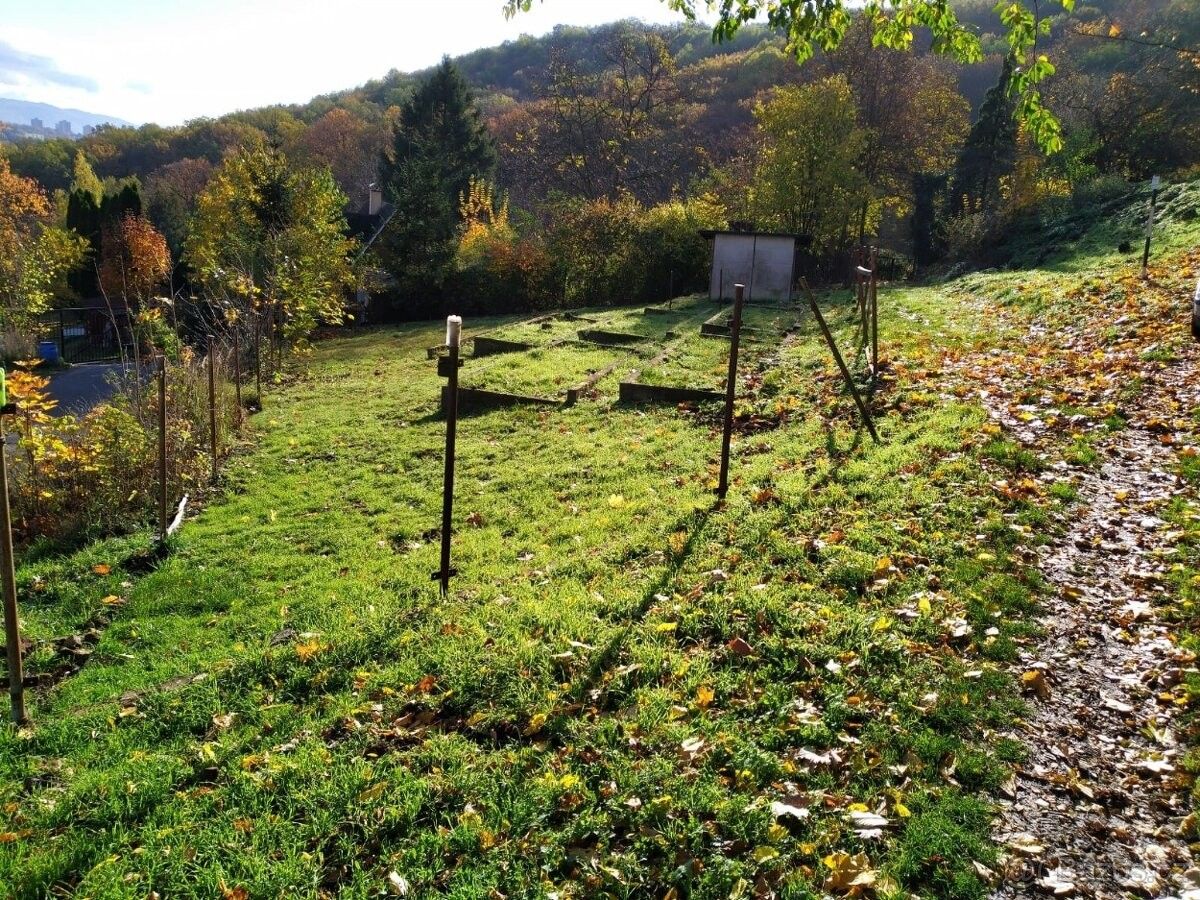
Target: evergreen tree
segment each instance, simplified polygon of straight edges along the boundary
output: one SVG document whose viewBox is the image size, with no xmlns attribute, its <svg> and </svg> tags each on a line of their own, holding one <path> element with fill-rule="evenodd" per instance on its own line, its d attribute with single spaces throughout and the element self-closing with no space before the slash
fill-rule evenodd
<svg viewBox="0 0 1200 900">
<path fill-rule="evenodd" d="M 402 299 L 439 293 L 453 260 L 459 223 L 459 197 L 468 191 L 472 177 L 488 177 L 495 168 L 497 154 L 465 79 L 447 57 L 403 106 L 393 134 L 392 146 L 381 161 L 381 179 L 386 195 L 397 208 L 380 246 L 380 252 L 397 281 Z"/>
<path fill-rule="evenodd" d="M 1000 177 L 1014 164 L 1017 144 L 1017 125 L 1013 117 L 1014 101 L 1010 91 L 1010 83 L 1013 72 L 1011 60 L 1006 59 L 998 83 L 989 90 L 982 105 L 979 118 L 972 127 L 956 163 L 952 185 L 952 208 L 956 211 L 989 212 L 998 198 Z"/>
</svg>

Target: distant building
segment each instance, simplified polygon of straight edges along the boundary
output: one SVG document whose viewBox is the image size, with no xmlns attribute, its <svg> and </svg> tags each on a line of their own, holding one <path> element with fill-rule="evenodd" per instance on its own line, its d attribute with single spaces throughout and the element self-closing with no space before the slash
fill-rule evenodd
<svg viewBox="0 0 1200 900">
<path fill-rule="evenodd" d="M 40 130 L 44 128 L 44 124 L 42 119 L 36 117 L 31 119 L 31 126 L 33 129 Z"/>
<path fill-rule="evenodd" d="M 83 135 L 91 135 L 96 131 L 95 126 L 88 124 L 90 125 L 84 125 L 82 131 Z"/>
<path fill-rule="evenodd" d="M 60 135 L 67 136 L 72 136 L 72 126 L 70 121 L 65 119 L 58 122 L 55 127 L 55 132 Z"/>
</svg>

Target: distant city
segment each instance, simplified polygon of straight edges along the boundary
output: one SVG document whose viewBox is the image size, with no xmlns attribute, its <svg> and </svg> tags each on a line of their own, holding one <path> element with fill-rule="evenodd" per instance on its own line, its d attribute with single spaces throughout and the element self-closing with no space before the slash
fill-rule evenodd
<svg viewBox="0 0 1200 900">
<path fill-rule="evenodd" d="M 72 109 L 62 108 L 47 104 L 0 98 L 0 141 L 16 141 L 79 138 L 93 133 L 96 129 L 105 125 L 122 126 L 130 123 L 116 117 Z"/>
</svg>

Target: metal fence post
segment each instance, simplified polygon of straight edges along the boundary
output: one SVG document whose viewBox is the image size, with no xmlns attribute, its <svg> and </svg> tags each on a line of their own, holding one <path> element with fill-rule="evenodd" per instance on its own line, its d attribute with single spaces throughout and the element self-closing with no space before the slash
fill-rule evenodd
<svg viewBox="0 0 1200 900">
<path fill-rule="evenodd" d="M 15 576 L 15 567 L 7 470 L 7 445 L 3 425 L 3 413 L 0 411 L 0 577 L 3 583 L 3 600 L 8 682 L 13 720 L 18 725 L 26 721 L 23 666 Z M 7 406 L 6 392 L 0 392 L 0 404 Z"/>
<path fill-rule="evenodd" d="M 446 338 L 449 366 L 447 380 L 445 408 L 446 414 L 446 429 L 440 569 L 431 576 L 440 582 L 440 593 L 442 597 L 447 596 L 450 578 L 457 573 L 451 566 L 451 538 L 456 449 L 456 435 L 458 408 L 458 373 L 462 318 L 453 314 L 447 318 Z"/>
<path fill-rule="evenodd" d="M 718 498 L 724 501 L 728 490 L 728 483 L 730 448 L 732 434 L 734 401 L 736 393 L 737 371 L 744 292 L 744 285 L 735 283 L 734 290 L 735 294 L 733 316 L 731 323 L 729 364 L 727 378 L 722 441 L 722 449 L 719 480 L 717 491 Z"/>
</svg>

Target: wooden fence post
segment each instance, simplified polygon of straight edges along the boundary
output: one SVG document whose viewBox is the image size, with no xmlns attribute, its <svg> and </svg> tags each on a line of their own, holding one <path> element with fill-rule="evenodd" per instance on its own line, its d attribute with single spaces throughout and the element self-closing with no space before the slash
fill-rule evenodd
<svg viewBox="0 0 1200 900">
<path fill-rule="evenodd" d="M 878 377 L 879 365 L 878 353 L 879 349 L 877 292 L 878 284 L 878 249 L 872 246 L 870 259 L 871 265 L 871 272 L 869 286 L 871 325 L 871 373 L 873 378 Z"/>
<path fill-rule="evenodd" d="M 728 488 L 729 460 L 733 421 L 733 410 L 736 393 L 737 371 L 744 292 L 744 285 L 735 283 L 734 290 L 735 294 L 733 316 L 731 323 L 729 364 L 727 377 L 722 442 L 722 448 L 718 488 L 716 493 L 719 499 L 724 500 L 727 494 Z"/>
<path fill-rule="evenodd" d="M 218 479 L 218 441 L 216 403 L 215 350 L 213 338 L 210 336 L 208 340 L 208 384 L 209 406 L 210 441 L 212 464 L 211 480 L 214 484 Z"/>
<path fill-rule="evenodd" d="M 8 683 L 13 721 L 19 725 L 26 721 L 22 651 L 19 623 L 11 517 L 7 471 L 7 442 L 3 426 L 3 414 L 14 410 L 8 405 L 3 373 L 0 369 L 0 459 L 0 579 L 3 583 L 3 601 Z"/>
<path fill-rule="evenodd" d="M 167 402 L 166 379 L 166 359 L 164 355 L 159 357 L 158 378 L 158 435 L 159 539 L 164 543 L 167 538 L 167 514 L 168 494 L 167 471 Z"/>
<path fill-rule="evenodd" d="M 449 367 L 447 377 L 445 408 L 446 414 L 446 428 L 440 568 L 432 577 L 440 582 L 440 593 L 443 598 L 447 595 L 450 578 L 458 573 L 451 566 L 451 540 L 454 484 L 456 455 L 456 436 L 458 409 L 458 375 L 462 320 L 460 316 L 452 315 L 447 318 L 446 337 Z"/>
<path fill-rule="evenodd" d="M 1154 175 L 1151 182 L 1151 197 L 1148 214 L 1142 263 L 1142 274 L 1143 278 L 1147 276 L 1152 233 L 1156 209 L 1156 203 L 1161 181 L 1159 176 Z"/>
<path fill-rule="evenodd" d="M 255 316 L 254 338 L 255 344 L 254 356 L 255 360 L 255 383 L 258 407 L 260 412 L 263 407 L 263 402 L 261 384 L 261 314 L 256 309 Z"/>
<path fill-rule="evenodd" d="M 234 378 L 235 390 L 236 416 L 235 422 L 240 426 L 243 420 L 243 409 L 241 395 L 241 382 L 240 349 L 237 323 L 235 322 L 232 335 L 233 343 Z"/>
</svg>

